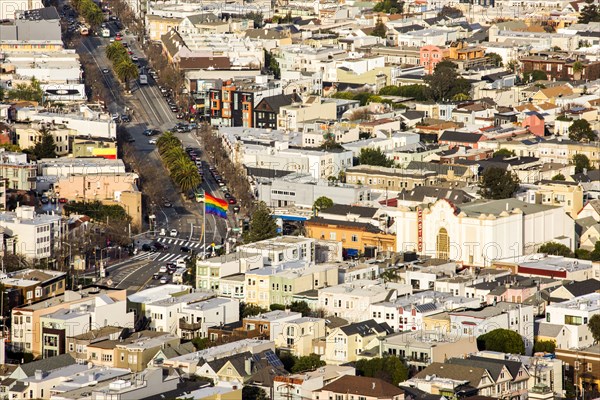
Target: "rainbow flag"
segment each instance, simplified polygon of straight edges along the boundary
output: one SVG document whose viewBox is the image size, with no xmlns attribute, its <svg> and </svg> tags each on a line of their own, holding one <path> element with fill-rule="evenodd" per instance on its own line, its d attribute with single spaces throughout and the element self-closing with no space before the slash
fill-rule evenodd
<svg viewBox="0 0 600 400">
<path fill-rule="evenodd" d="M 212 214 L 218 216 L 222 218 L 227 218 L 226 212 L 228 208 L 228 204 L 226 200 L 220 199 L 207 194 L 205 194 L 205 200 L 204 198 L 205 208 L 205 212 L 208 214 Z"/>
</svg>

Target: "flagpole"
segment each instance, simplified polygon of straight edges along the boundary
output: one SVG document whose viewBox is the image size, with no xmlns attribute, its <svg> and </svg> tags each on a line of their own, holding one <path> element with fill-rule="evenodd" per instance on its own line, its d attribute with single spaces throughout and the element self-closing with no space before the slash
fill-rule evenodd
<svg viewBox="0 0 600 400">
<path fill-rule="evenodd" d="M 206 193 L 204 193 L 203 206 L 203 250 L 202 257 L 203 261 L 205 259 L 206 249 Z"/>
</svg>

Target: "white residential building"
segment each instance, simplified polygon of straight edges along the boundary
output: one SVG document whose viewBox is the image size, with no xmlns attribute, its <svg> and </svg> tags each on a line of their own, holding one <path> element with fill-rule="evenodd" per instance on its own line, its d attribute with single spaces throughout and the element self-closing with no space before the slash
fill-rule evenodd
<svg viewBox="0 0 600 400">
<path fill-rule="evenodd" d="M 13 253 L 25 256 L 29 259 L 49 259 L 54 256 L 54 251 L 59 245 L 61 239 L 62 229 L 62 220 L 60 215 L 48 214 L 37 214 L 34 207 L 30 206 L 20 206 L 13 212 L 4 212 L 0 213 L 0 227 L 4 229 L 5 242 L 7 251 Z"/>
<path fill-rule="evenodd" d="M 324 310 L 326 314 L 343 318 L 351 322 L 365 321 L 371 318 L 370 306 L 372 304 L 384 301 L 395 301 L 397 297 L 407 294 L 412 294 L 412 288 L 410 285 L 391 283 L 384 284 L 374 280 L 358 280 L 353 282 L 325 288 L 319 289 L 318 294 L 318 307 Z"/>
<path fill-rule="evenodd" d="M 145 316 L 149 321 L 148 329 L 154 331 L 163 332 L 167 332 L 175 334 L 179 333 L 179 324 L 180 314 L 183 308 L 190 304 L 203 301 L 215 296 L 211 293 L 207 292 L 191 292 L 186 294 L 175 296 L 171 296 L 151 302 L 144 303 Z"/>
<path fill-rule="evenodd" d="M 179 312 L 178 336 L 187 339 L 195 337 L 207 337 L 208 328 L 218 325 L 234 322 L 239 320 L 239 301 L 235 299 L 230 299 L 217 297 L 202 301 L 188 304 L 183 306 Z"/>
<path fill-rule="evenodd" d="M 565 302 L 552 304 L 546 306 L 546 315 L 545 322 L 557 325 L 564 325 L 567 329 L 567 346 L 562 348 L 569 348 L 573 349 L 586 347 L 594 344 L 594 339 L 588 326 L 589 321 L 592 316 L 600 313 L 600 293 L 593 293 L 577 297 Z"/>
<path fill-rule="evenodd" d="M 36 121 L 63 125 L 67 128 L 75 131 L 77 136 L 87 136 L 95 138 L 101 138 L 116 139 L 117 127 L 117 123 L 113 121 L 108 113 L 101 112 L 93 110 L 85 105 L 81 105 L 78 113 L 62 114 L 49 112 L 33 107 L 20 108 L 17 112 L 17 121 Z"/>
<path fill-rule="evenodd" d="M 276 267 L 283 264 L 291 262 L 300 261 L 310 264 L 315 263 L 315 253 L 314 249 L 315 243 L 315 239 L 303 237 L 289 236 L 279 236 L 274 238 L 239 246 L 237 251 L 242 254 L 253 260 L 262 258 L 265 266 Z"/>
<path fill-rule="evenodd" d="M 453 335 L 470 337 L 474 340 L 481 335 L 496 329 L 509 329 L 518 333 L 522 336 L 524 342 L 526 354 L 530 354 L 533 348 L 534 330 L 534 319 L 533 306 L 503 302 L 499 302 L 495 305 L 489 306 L 480 310 L 473 310 L 450 312 L 450 330 Z"/>
</svg>

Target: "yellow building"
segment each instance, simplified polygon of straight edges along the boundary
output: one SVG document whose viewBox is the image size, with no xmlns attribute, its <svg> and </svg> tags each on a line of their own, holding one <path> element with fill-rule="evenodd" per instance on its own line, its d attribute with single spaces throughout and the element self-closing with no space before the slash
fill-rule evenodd
<svg viewBox="0 0 600 400">
<path fill-rule="evenodd" d="M 342 242 L 342 247 L 347 250 L 351 249 L 358 252 L 364 252 L 366 248 L 374 247 L 379 251 L 394 251 L 396 238 L 395 234 L 386 233 L 377 227 L 369 223 L 346 221 L 332 220 L 319 217 L 314 217 L 305 222 L 305 227 L 307 236 L 314 239 L 337 240 Z"/>
<path fill-rule="evenodd" d="M 325 337 L 326 334 L 325 319 L 319 318 L 313 318 L 303 317 L 294 320 L 283 322 L 281 329 L 275 339 L 275 344 L 278 349 L 283 349 L 298 357 L 307 356 L 314 353 L 313 344 L 315 340 Z"/>
<path fill-rule="evenodd" d="M 383 326 L 372 320 L 363 321 L 341 327 L 335 328 L 326 338 L 325 361 L 329 364 L 333 364 L 337 365 L 358 360 L 358 354 L 365 350 L 369 350 L 379 346 L 379 338 L 385 336 L 390 332 Z"/>
<path fill-rule="evenodd" d="M 536 204 L 553 205 L 561 205 L 572 218 L 577 218 L 578 212 L 582 209 L 584 204 L 583 199 L 583 188 L 578 184 L 573 182 L 559 181 L 546 181 L 539 185 L 538 189 L 534 195 Z"/>
<path fill-rule="evenodd" d="M 111 174 L 71 174 L 67 177 L 60 178 L 56 183 L 54 187 L 55 191 L 59 197 L 77 201 L 99 201 L 104 204 L 108 205 L 112 205 L 116 204 L 122 206 L 130 217 L 132 218 L 131 223 L 133 229 L 141 228 L 142 218 L 142 194 L 137 188 L 137 174 L 127 173 L 113 173 Z"/>
<path fill-rule="evenodd" d="M 146 17 L 146 26 L 149 33 L 150 39 L 154 41 L 160 41 L 162 35 L 166 34 L 171 28 L 177 28 L 183 19 L 184 18 L 170 17 L 172 18 L 148 14 Z"/>
<path fill-rule="evenodd" d="M 34 147 L 41 139 L 42 135 L 42 125 L 35 124 L 24 126 L 17 126 L 15 129 L 18 146 L 22 149 L 26 149 Z M 69 155 L 69 138 L 74 132 L 74 131 L 63 126 L 57 125 L 53 125 L 49 127 L 48 132 L 52 135 L 56 147 L 55 151 L 58 156 Z"/>
</svg>

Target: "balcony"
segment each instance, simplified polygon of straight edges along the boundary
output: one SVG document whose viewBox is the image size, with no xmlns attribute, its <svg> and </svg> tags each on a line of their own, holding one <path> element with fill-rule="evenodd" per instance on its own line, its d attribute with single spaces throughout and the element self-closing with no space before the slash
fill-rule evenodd
<svg viewBox="0 0 600 400">
<path fill-rule="evenodd" d="M 194 331 L 200 330 L 202 328 L 202 324 L 201 322 L 193 323 L 186 322 L 185 318 L 180 318 L 179 321 L 179 327 L 181 330 Z"/>
<path fill-rule="evenodd" d="M 429 356 L 419 357 L 409 356 L 405 358 L 408 363 L 417 364 L 424 364 L 428 365 L 430 364 L 430 360 Z"/>
</svg>

